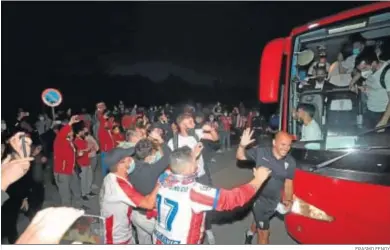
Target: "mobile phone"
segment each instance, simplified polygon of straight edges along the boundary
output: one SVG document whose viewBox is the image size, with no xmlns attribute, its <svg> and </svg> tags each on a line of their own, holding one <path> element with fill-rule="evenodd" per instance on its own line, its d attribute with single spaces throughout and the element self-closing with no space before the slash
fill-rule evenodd
<svg viewBox="0 0 390 250">
<path fill-rule="evenodd" d="M 28 157 L 27 152 L 26 146 L 25 135 L 21 135 L 20 137 L 22 145 L 23 157 L 26 158 Z"/>
<path fill-rule="evenodd" d="M 105 244 L 105 219 L 102 217 L 93 215 L 85 214 L 76 220 L 75 222 L 68 230 L 64 235 L 59 244 L 71 244 L 74 242 L 79 242 L 83 244 Z"/>
</svg>

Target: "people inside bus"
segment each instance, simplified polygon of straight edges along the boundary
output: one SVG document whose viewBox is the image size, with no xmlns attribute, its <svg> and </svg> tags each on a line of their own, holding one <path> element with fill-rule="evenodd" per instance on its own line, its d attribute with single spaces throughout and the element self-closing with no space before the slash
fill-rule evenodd
<svg viewBox="0 0 390 250">
<path fill-rule="evenodd" d="M 364 123 L 367 128 L 372 128 L 386 125 L 388 123 L 390 116 L 390 71 L 388 66 L 390 61 L 386 62 L 378 59 L 375 50 L 367 49 L 362 52 L 356 59 L 357 69 L 361 72 L 361 76 L 366 79 L 364 86 L 358 87 L 367 94 L 367 111 L 364 115 Z"/>
<path fill-rule="evenodd" d="M 339 63 L 339 70 L 340 74 L 350 73 L 354 70 L 356 57 L 362 52 L 365 47 L 365 40 L 360 34 L 356 34 L 352 36 L 351 36 L 350 40 L 352 41 L 352 55 L 349 56 L 344 60 L 343 54 L 340 52 L 337 59 L 338 59 Z"/>
<path fill-rule="evenodd" d="M 294 115 L 298 121 L 302 122 L 302 126 L 301 135 L 300 141 L 313 141 L 320 140 L 322 139 L 322 135 L 320 127 L 313 117 L 315 113 L 315 109 L 314 105 L 306 103 L 299 103 L 298 106 Z"/>
<path fill-rule="evenodd" d="M 301 91 L 314 90 L 324 91 L 329 90 L 333 88 L 333 85 L 328 82 L 327 77 L 327 72 L 325 67 L 319 67 L 314 69 L 314 71 L 315 77 L 310 78 L 305 85 L 300 85 L 299 89 L 301 93 Z"/>
<path fill-rule="evenodd" d="M 328 62 L 327 61 L 327 54 L 325 45 L 322 45 L 317 47 L 318 55 L 319 59 L 313 62 L 309 68 L 308 71 L 308 75 L 311 76 L 316 76 L 316 69 L 321 68 L 325 68 L 326 72 L 329 72 L 330 67 L 330 63 Z"/>
</svg>

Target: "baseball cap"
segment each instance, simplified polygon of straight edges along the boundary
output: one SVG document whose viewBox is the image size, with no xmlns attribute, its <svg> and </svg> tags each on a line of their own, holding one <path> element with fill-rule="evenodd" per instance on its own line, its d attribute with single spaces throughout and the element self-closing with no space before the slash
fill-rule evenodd
<svg viewBox="0 0 390 250">
<path fill-rule="evenodd" d="M 129 147 L 131 148 L 115 148 L 105 154 L 104 162 L 108 167 L 114 166 L 120 162 L 120 161 L 126 157 L 131 156 L 135 153 L 135 148 L 133 147 Z"/>
</svg>

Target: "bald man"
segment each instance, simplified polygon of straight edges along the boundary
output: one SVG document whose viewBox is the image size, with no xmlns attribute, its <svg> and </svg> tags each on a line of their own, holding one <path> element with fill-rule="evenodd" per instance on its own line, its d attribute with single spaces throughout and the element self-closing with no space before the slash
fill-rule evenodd
<svg viewBox="0 0 390 250">
<path fill-rule="evenodd" d="M 269 233 L 270 219 L 274 214 L 278 204 L 282 200 L 287 210 L 291 210 L 293 193 L 293 186 L 292 182 L 296 166 L 296 162 L 289 154 L 292 142 L 292 138 L 287 132 L 278 132 L 275 136 L 272 147 L 259 148 L 261 147 L 246 149 L 249 145 L 255 141 L 252 137 L 253 133 L 250 129 L 246 129 L 243 133 L 240 144 L 235 157 L 239 160 L 250 160 L 256 162 L 256 167 L 265 167 L 272 170 L 271 178 L 265 183 L 253 205 L 254 222 L 246 234 L 245 244 L 251 244 L 254 234 L 257 233 L 258 244 L 269 244 L 269 240 L 270 232 Z M 281 196 L 284 187 L 284 195 L 283 200 Z"/>
</svg>

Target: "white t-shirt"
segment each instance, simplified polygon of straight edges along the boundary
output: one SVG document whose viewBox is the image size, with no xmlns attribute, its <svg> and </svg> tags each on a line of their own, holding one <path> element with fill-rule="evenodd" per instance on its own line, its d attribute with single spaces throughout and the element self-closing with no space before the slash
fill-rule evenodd
<svg viewBox="0 0 390 250">
<path fill-rule="evenodd" d="M 195 147 L 198 143 L 196 139 L 192 136 L 190 136 L 184 137 L 179 134 L 178 137 L 178 145 L 179 149 L 181 147 L 187 146 L 191 148 L 192 149 L 196 148 Z M 198 160 L 198 177 L 200 177 L 204 175 L 205 173 L 204 167 L 204 163 L 203 156 L 201 155 Z M 201 139 L 203 136 L 203 131 L 200 129 L 196 129 L 195 132 L 199 139 Z M 168 143 L 168 147 L 172 150 L 174 150 L 173 142 L 173 138 L 171 139 L 170 139 Z"/>
<path fill-rule="evenodd" d="M 382 73 L 384 68 L 390 63 L 390 61 L 383 63 L 382 67 L 373 74 L 368 77 L 365 82 L 365 86 L 367 87 L 367 107 L 369 111 L 376 112 L 385 112 L 387 105 L 389 101 L 388 94 L 390 91 L 390 70 L 388 70 L 385 76 L 385 83 L 386 89 L 384 89 L 380 83 L 380 77 Z"/>
<path fill-rule="evenodd" d="M 135 189 L 127 180 L 112 173 L 110 173 L 104 178 L 102 187 L 100 191 L 100 200 L 101 216 L 105 218 L 106 236 L 106 244 L 126 244 L 133 243 L 131 219 L 132 208 L 138 206 L 144 197 L 139 193 Z"/>
<path fill-rule="evenodd" d="M 301 141 L 311 141 L 320 140 L 322 139 L 322 135 L 321 130 L 317 122 L 313 119 L 312 120 L 309 124 L 305 125 L 305 123 L 302 128 L 302 134 Z"/>
<path fill-rule="evenodd" d="M 352 73 L 352 72 L 355 67 L 355 62 L 357 55 L 352 55 L 348 57 L 347 56 L 346 60 L 342 61 L 341 64 L 343 68 L 347 70 L 346 74 L 347 73 Z"/>
</svg>

